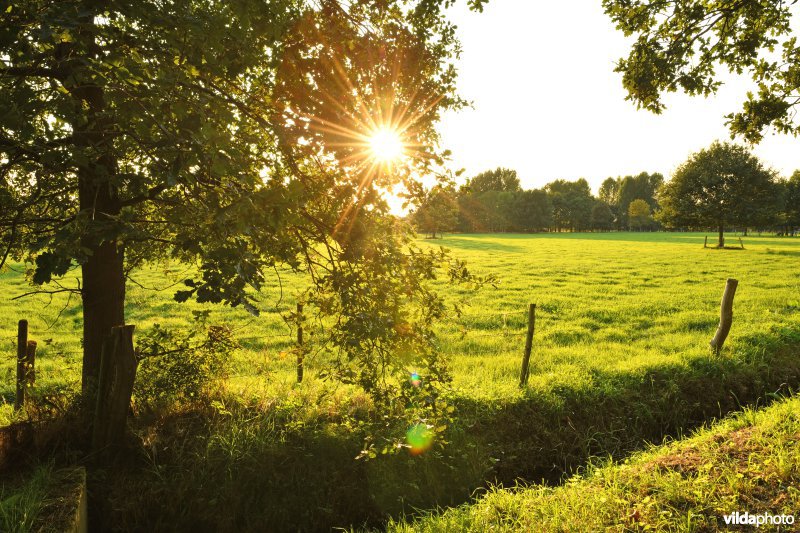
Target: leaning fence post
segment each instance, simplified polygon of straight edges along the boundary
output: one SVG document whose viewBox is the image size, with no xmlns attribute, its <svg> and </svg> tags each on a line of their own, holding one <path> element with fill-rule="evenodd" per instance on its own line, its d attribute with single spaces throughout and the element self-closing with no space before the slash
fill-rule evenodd
<svg viewBox="0 0 800 533">
<path fill-rule="evenodd" d="M 708 236 L 706 235 L 704 239 L 704 248 L 707 248 L 707 244 Z"/>
<path fill-rule="evenodd" d="M 733 302 L 738 283 L 737 279 L 728 279 L 724 291 L 721 302 L 720 311 L 720 322 L 715 334 L 709 344 L 716 354 L 719 354 L 731 328 L 733 316 Z"/>
<path fill-rule="evenodd" d="M 297 303 L 297 348 L 296 346 L 297 354 L 297 383 L 301 383 L 303 379 L 304 369 L 303 326 L 302 318 L 303 308 L 303 303 Z"/>
<path fill-rule="evenodd" d="M 527 385 L 529 374 L 529 365 L 532 348 L 532 343 L 535 326 L 535 315 L 536 305 L 532 303 L 529 304 L 528 321 L 528 328 L 526 338 L 525 350 L 524 352 L 520 376 L 520 387 Z"/>
<path fill-rule="evenodd" d="M 25 402 L 26 388 L 26 362 L 27 350 L 28 324 L 27 320 L 23 319 L 18 322 L 17 349 L 17 359 L 16 394 L 14 406 L 14 410 L 18 410 L 23 407 Z"/>
</svg>

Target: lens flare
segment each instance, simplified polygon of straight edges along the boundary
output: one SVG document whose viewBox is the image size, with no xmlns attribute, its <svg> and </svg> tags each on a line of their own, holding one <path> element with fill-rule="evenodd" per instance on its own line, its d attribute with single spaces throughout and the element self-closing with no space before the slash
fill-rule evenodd
<svg viewBox="0 0 800 533">
<path fill-rule="evenodd" d="M 424 424 L 418 423 L 413 426 L 407 431 L 406 438 L 407 442 L 410 447 L 410 453 L 413 455 L 419 455 L 430 449 L 433 444 L 434 436 L 434 432 Z"/>
<path fill-rule="evenodd" d="M 415 387 L 419 387 L 421 385 L 422 381 L 422 380 L 418 373 L 414 372 L 412 372 L 410 376 L 410 381 L 411 385 Z"/>
</svg>

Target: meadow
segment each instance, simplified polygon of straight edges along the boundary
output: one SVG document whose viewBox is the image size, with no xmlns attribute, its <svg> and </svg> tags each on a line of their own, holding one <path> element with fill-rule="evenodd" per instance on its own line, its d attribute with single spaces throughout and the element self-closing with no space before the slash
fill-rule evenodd
<svg viewBox="0 0 800 533">
<path fill-rule="evenodd" d="M 279 529 L 313 529 L 381 524 L 388 516 L 467 501 L 477 490 L 490 484 L 511 485 L 518 481 L 556 483 L 600 457 L 622 458 L 647 444 L 680 437 L 728 413 L 790 394 L 800 383 L 800 305 L 800 240 L 770 236 L 744 237 L 745 250 L 704 249 L 702 233 L 567 233 L 526 235 L 448 235 L 444 239 L 419 241 L 425 246 L 445 246 L 479 274 L 496 274 L 499 284 L 476 292 L 437 282 L 440 290 L 465 309 L 461 318 L 439 326 L 439 346 L 450 357 L 455 420 L 448 432 L 448 443 L 418 458 L 401 454 L 371 461 L 354 461 L 365 436 L 338 415 L 361 408 L 365 400 L 352 390 L 316 379 L 326 362 L 312 350 L 302 386 L 294 384 L 293 329 L 284 318 L 294 307 L 303 279 L 287 272 L 269 282 L 259 298 L 262 315 L 256 318 L 239 309 L 176 303 L 171 298 L 187 266 L 159 264 L 136 272 L 128 286 L 128 319 L 141 333 L 156 324 L 173 327 L 191 325 L 194 312 L 209 310 L 209 322 L 228 325 L 241 345 L 232 356 L 230 373 L 214 403 L 138 419 L 134 427 L 140 452 L 131 467 L 109 482 L 110 505 L 115 524 L 214 528 L 220 530 L 255 530 L 267 519 Z M 1 417 L 8 423 L 12 416 L 15 323 L 20 317 L 30 320 L 31 339 L 39 340 L 37 386 L 41 391 L 77 390 L 80 374 L 80 313 L 76 300 L 61 294 L 10 300 L 30 290 L 17 264 L 0 275 L 0 336 L 3 340 Z M 739 279 L 732 332 L 720 356 L 707 347 L 719 319 L 719 303 L 726 278 Z M 528 303 L 538 305 L 528 387 L 518 387 Z M 311 342 L 324 331 L 324 323 L 311 326 Z"/>
</svg>

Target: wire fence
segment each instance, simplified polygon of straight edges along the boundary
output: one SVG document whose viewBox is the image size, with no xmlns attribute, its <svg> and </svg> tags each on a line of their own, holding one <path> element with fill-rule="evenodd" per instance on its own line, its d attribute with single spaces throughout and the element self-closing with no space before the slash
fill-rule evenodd
<svg viewBox="0 0 800 533">
<path fill-rule="evenodd" d="M 459 341 L 490 338 L 515 339 L 523 337 L 527 334 L 525 322 L 517 319 L 527 316 L 528 310 L 507 311 L 458 314 L 456 319 L 442 326 L 442 334 L 455 336 Z M 239 332 L 251 334 L 244 336 L 231 335 L 233 341 L 239 345 L 252 349 L 248 344 L 257 343 L 269 345 L 282 352 L 287 348 L 292 348 L 297 345 L 296 332 L 284 316 L 288 331 L 280 333 L 272 333 L 252 334 L 253 328 L 258 327 L 256 318 L 229 329 L 232 334 Z M 73 330 L 54 330 L 47 328 L 39 338 L 45 337 L 39 348 L 46 350 L 47 357 L 74 357 L 83 355 L 83 349 L 62 347 L 66 338 L 68 344 L 81 343 L 80 332 Z M 313 337 L 324 338 L 324 328 L 321 324 L 312 330 L 312 338 L 306 337 L 306 360 L 312 364 L 323 350 L 327 341 L 315 341 Z M 8 350 L 2 350 L 8 359 L 16 359 L 16 334 L 0 337 L 3 341 L 7 341 Z M 142 358 L 197 349 L 208 345 L 208 341 L 199 341 L 180 350 L 171 350 L 167 352 L 154 354 L 142 354 Z M 483 328 L 475 330 L 475 321 L 485 323 L 487 319 L 497 319 L 497 326 L 488 331 Z M 229 374 L 229 377 L 250 377 L 271 373 L 267 371 L 256 371 L 252 369 L 246 372 Z M 34 340 L 37 336 L 35 331 L 30 331 Z"/>
</svg>

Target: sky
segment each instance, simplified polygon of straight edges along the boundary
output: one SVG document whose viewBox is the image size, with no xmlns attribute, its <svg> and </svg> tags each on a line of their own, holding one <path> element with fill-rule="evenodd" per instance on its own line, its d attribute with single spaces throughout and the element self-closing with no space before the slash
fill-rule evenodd
<svg viewBox="0 0 800 533">
<path fill-rule="evenodd" d="M 516 169 L 524 188 L 538 188 L 555 179 L 587 179 L 595 192 L 606 177 L 659 171 L 667 178 L 692 153 L 710 145 L 714 140 L 730 140 L 723 115 L 739 110 L 748 89 L 753 88 L 746 78 L 733 76 L 723 71 L 725 83 L 716 95 L 707 99 L 676 93 L 665 96 L 667 110 L 659 116 L 639 109 L 625 97 L 620 74 L 613 71 L 616 61 L 627 54 L 630 43 L 603 12 L 600 0 L 583 0 L 540 2 L 532 0 L 491 0 L 482 13 L 470 13 L 462 1 L 450 12 L 464 50 L 459 61 L 458 93 L 473 104 L 473 108 L 445 114 L 439 127 L 444 147 L 453 151 L 452 167 L 466 169 L 465 178 L 499 166 Z M 752 152 L 785 177 L 800 167 L 800 138 L 770 134 Z"/>
</svg>

